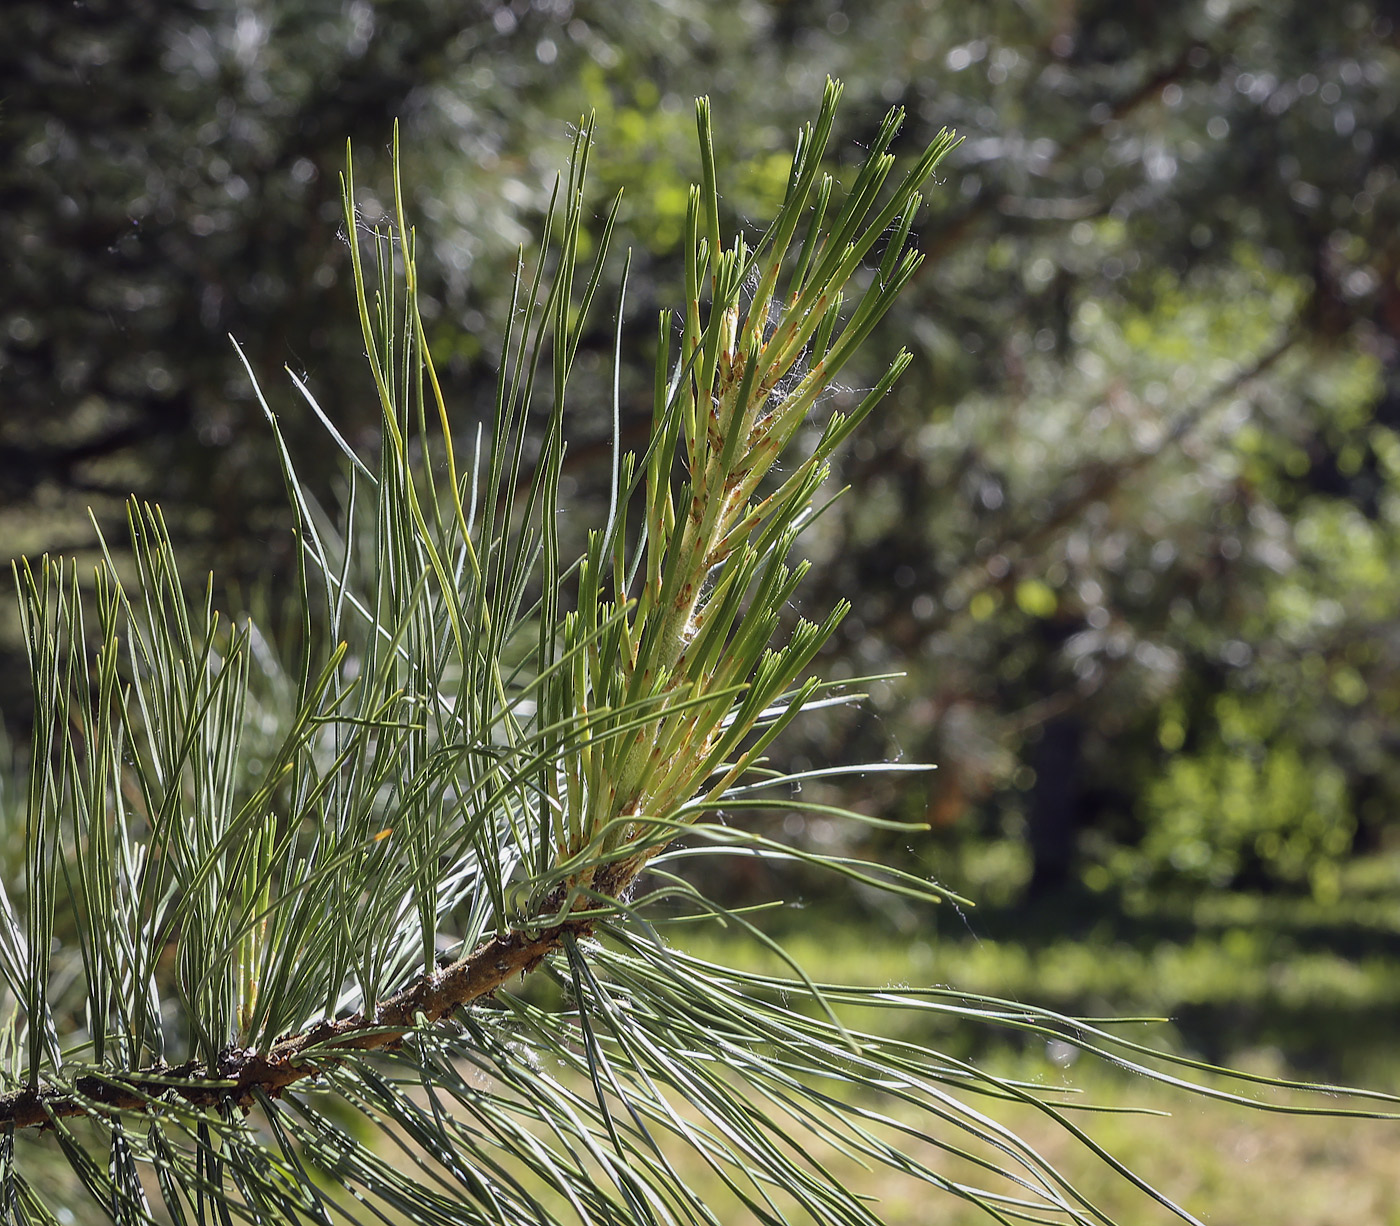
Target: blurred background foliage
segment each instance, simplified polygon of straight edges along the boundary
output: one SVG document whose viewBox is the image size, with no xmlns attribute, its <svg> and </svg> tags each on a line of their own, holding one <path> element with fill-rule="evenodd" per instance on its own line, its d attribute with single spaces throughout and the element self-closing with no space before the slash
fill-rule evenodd
<svg viewBox="0 0 1400 1226">
<path fill-rule="evenodd" d="M 635 445 L 647 426 L 656 309 L 676 304 L 695 94 L 714 96 L 724 199 L 734 227 L 758 231 L 779 200 L 792 131 L 813 111 L 828 73 L 846 81 L 839 142 L 852 166 L 889 105 L 907 107 L 909 149 L 950 125 L 965 137 L 917 229 L 928 262 L 884 329 L 884 345 L 913 347 L 916 364 L 842 461 L 848 493 L 803 538 L 817 565 L 804 608 L 855 601 L 828 669 L 839 677 L 898 671 L 857 718 L 806 725 L 786 751 L 809 762 L 899 757 L 937 762 L 937 774 L 868 786 L 856 806 L 932 825 L 908 852 L 932 872 L 989 900 L 980 930 L 1037 938 L 1043 907 L 1117 929 L 1180 923 L 1228 933 L 1280 922 L 1271 897 L 1350 934 L 1337 951 L 1398 958 L 1396 909 L 1371 905 L 1396 883 L 1400 709 L 1400 28 L 1395 0 L 1322 4 L 1305 0 L 1029 0 L 1025 3 L 803 0 L 12 0 L 0 14 L 0 539 L 8 554 L 90 550 L 87 508 L 111 527 L 129 490 L 160 502 L 194 577 L 213 567 L 227 602 L 277 620 L 277 585 L 294 558 L 272 441 L 227 337 L 241 340 L 301 453 L 303 474 L 335 497 L 336 462 L 279 371 L 290 365 L 353 440 L 368 446 L 378 410 L 360 351 L 336 179 L 352 137 L 365 222 L 385 216 L 390 124 L 403 120 L 406 182 L 426 244 L 424 315 L 463 432 L 485 417 L 517 246 L 531 242 L 580 113 L 598 114 L 597 205 L 625 186 L 621 243 L 634 249 L 624 327 L 624 435 Z M 606 487 L 613 323 L 602 310 L 578 360 L 579 414 L 571 426 L 570 495 L 584 503 Z M 11 736 L 23 738 L 28 701 L 11 624 L 4 625 L 0 699 Z M 1227 888 L 1265 899 L 1251 915 L 1202 920 L 1199 901 Z M 782 837 L 831 841 L 853 833 L 780 813 Z"/>
</svg>

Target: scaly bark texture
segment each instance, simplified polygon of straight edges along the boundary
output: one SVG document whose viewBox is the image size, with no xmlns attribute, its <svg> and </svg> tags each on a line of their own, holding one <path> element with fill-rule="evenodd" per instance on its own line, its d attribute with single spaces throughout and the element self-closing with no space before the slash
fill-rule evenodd
<svg viewBox="0 0 1400 1226">
<path fill-rule="evenodd" d="M 299 1082 L 326 1072 L 339 1062 L 337 1051 L 377 1051 L 397 1045 L 420 1021 L 432 1023 L 495 992 L 513 978 L 530 972 L 569 935 L 581 937 L 590 933 L 593 921 L 584 914 L 537 932 L 515 930 L 485 942 L 460 961 L 423 976 L 376 1006 L 371 1017 L 361 1013 L 333 1021 L 324 1021 L 278 1042 L 266 1052 L 230 1047 L 213 1065 L 196 1059 L 177 1066 L 154 1066 L 128 1072 L 114 1070 L 80 1075 L 67 1087 L 36 1085 L 0 1097 L 0 1126 L 46 1128 L 55 1118 L 158 1107 L 161 1098 L 172 1093 L 197 1109 L 231 1105 L 247 1111 L 260 1093 L 274 1099 Z"/>
</svg>

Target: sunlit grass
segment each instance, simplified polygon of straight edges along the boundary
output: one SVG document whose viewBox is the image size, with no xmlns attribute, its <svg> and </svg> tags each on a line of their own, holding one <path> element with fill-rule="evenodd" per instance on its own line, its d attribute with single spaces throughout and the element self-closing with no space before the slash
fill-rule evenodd
<svg viewBox="0 0 1400 1226">
<path fill-rule="evenodd" d="M 1299 895 L 1228 892 L 1176 896 L 1137 894 L 1080 898 L 1068 912 L 1029 911 L 1017 905 L 1007 879 L 1017 862 L 1016 851 L 991 845 L 971 858 L 980 882 L 965 872 L 955 885 L 975 898 L 992 897 L 991 905 L 970 910 L 945 907 L 902 915 L 896 930 L 881 917 L 825 917 L 813 925 L 811 910 L 794 910 L 773 924 L 788 951 L 818 979 L 865 984 L 948 985 L 960 990 L 1042 1005 L 1073 1014 L 1154 1016 L 1170 1020 L 1142 1032 L 1145 1041 L 1226 1063 L 1262 1050 L 1278 1051 L 1280 1060 L 1300 1075 L 1357 1084 L 1392 1085 L 1400 1081 L 1400 1051 L 1392 1023 L 1400 1011 L 1400 867 L 1395 855 L 1368 856 L 1348 867 L 1342 895 L 1327 906 Z M 672 937 L 711 961 L 776 971 L 774 955 L 712 926 L 676 933 Z"/>
<path fill-rule="evenodd" d="M 1105 934 L 1055 939 L 1040 946 L 976 936 L 981 920 L 971 916 L 962 935 L 896 937 L 871 925 L 829 924 L 791 934 L 783 945 L 816 978 L 853 983 L 921 986 L 934 984 L 1056 1005 L 1071 1012 L 1177 1014 L 1193 1008 L 1235 1018 L 1221 1044 L 1232 1065 L 1271 1076 L 1317 1076 L 1320 1069 L 1380 1088 L 1400 1078 L 1400 1049 L 1381 1034 L 1362 1044 L 1346 1044 L 1348 1011 L 1395 1017 L 1400 1003 L 1400 948 L 1354 960 L 1333 949 L 1275 956 L 1297 936 L 1259 925 L 1279 900 L 1233 893 L 1196 902 L 1205 922 L 1189 941 L 1140 946 Z M 1198 1216 L 1212 1222 L 1285 1222 L 1299 1226 L 1400 1222 L 1400 1125 L 1250 1112 L 1187 1094 L 1053 1048 L 1013 1041 L 980 1044 L 968 1058 L 999 1075 L 1064 1089 L 1074 1099 L 1123 1112 L 1144 1111 L 1171 1115 L 1099 1114 L 1074 1117 L 1095 1139 Z M 1032 1106 L 998 1105 L 997 1115 L 1118 1221 L 1147 1223 L 1172 1220 Z M 916 1184 L 836 1159 L 847 1186 L 879 1198 L 879 1217 L 893 1226 L 928 1222 L 930 1199 Z M 685 947 L 705 959 L 755 970 L 778 971 L 774 954 L 711 927 L 684 934 Z M 1190 1033 L 1169 1022 L 1143 1025 L 1140 1038 L 1191 1052 Z M 937 1221 L 958 1226 L 987 1220 L 975 1208 L 941 1197 Z M 1301 1043 L 1296 1051 L 1257 1041 L 1260 1030 L 1289 1034 Z M 1346 899 L 1336 909 L 1311 914 L 1314 930 L 1348 912 Z M 885 1029 L 897 1021 L 918 1039 L 919 1018 L 886 1014 Z M 1387 870 L 1374 862 L 1358 869 L 1358 884 Z M 1268 1094 L 1269 1102 L 1303 1104 L 1302 1095 Z M 1318 1031 L 1330 1004 L 1341 1025 Z M 1365 912 L 1367 891 L 1356 889 L 1352 901 Z M 946 1033 L 938 1037 L 946 1050 L 957 1046 Z"/>
</svg>

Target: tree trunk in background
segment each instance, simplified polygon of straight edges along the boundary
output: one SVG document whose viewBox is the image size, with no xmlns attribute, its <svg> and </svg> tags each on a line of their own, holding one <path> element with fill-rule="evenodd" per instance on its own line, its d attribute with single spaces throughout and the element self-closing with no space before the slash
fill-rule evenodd
<svg viewBox="0 0 1400 1226">
<path fill-rule="evenodd" d="M 1032 756 L 1032 764 L 1036 774 L 1029 817 L 1029 839 L 1033 860 L 1033 869 L 1027 892 L 1028 901 L 1038 901 L 1061 893 L 1070 882 L 1075 858 L 1080 817 L 1082 724 L 1077 716 L 1063 715 L 1046 724 L 1043 735 Z"/>
</svg>

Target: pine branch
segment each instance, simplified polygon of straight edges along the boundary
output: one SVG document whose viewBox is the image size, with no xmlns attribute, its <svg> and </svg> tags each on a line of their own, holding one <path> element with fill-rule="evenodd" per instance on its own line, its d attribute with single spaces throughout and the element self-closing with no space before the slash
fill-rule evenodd
<svg viewBox="0 0 1400 1226">
<path fill-rule="evenodd" d="M 48 1128 L 58 1118 L 155 1108 L 166 1095 L 172 1093 L 194 1108 L 212 1108 L 231 1105 L 247 1112 L 260 1096 L 276 1099 L 298 1083 L 326 1072 L 339 1064 L 338 1051 L 372 1051 L 394 1048 L 416 1027 L 436 1022 L 494 993 L 517 975 L 526 975 L 563 944 L 566 936 L 585 937 L 591 932 L 595 919 L 584 913 L 538 932 L 519 929 L 494 937 L 452 965 L 422 976 L 375 1007 L 372 1017 L 361 1013 L 333 1021 L 321 1021 L 301 1032 L 283 1038 L 266 1052 L 230 1047 L 212 1067 L 204 1060 L 191 1060 L 177 1066 L 156 1065 L 129 1072 L 86 1073 L 75 1078 L 71 1089 L 50 1085 L 32 1086 L 0 1097 L 0 1128 Z"/>
<path fill-rule="evenodd" d="M 596 902 L 576 909 L 566 918 L 543 929 L 515 928 L 481 943 L 472 953 L 443 968 L 424 974 L 376 1006 L 371 1017 L 361 1012 L 333 1021 L 324 1020 L 280 1040 L 265 1052 L 230 1046 L 213 1065 L 197 1058 L 175 1066 L 160 1064 L 129 1071 L 80 1074 L 69 1088 L 39 1083 L 0 1097 L 0 1129 L 50 1128 L 56 1119 L 154 1108 L 171 1092 L 195 1109 L 235 1106 L 246 1113 L 260 1097 L 276 1099 L 298 1083 L 327 1072 L 340 1062 L 336 1051 L 379 1051 L 396 1048 L 412 1030 L 437 1022 L 495 993 L 513 978 L 528 975 L 569 940 L 590 936 L 598 919 Z M 599 875 L 596 883 L 604 897 L 624 897 L 642 865 L 618 863 Z M 557 914 L 569 904 L 569 895 L 559 889 L 542 905 L 541 914 Z"/>
</svg>

